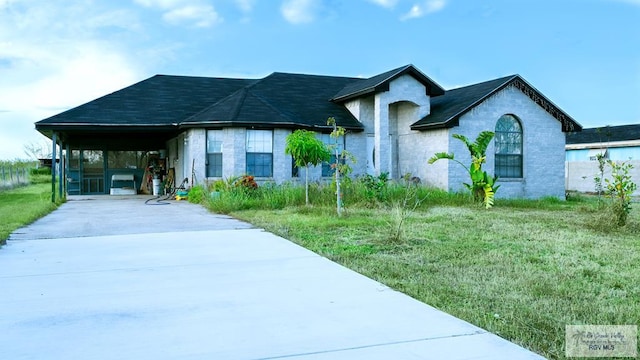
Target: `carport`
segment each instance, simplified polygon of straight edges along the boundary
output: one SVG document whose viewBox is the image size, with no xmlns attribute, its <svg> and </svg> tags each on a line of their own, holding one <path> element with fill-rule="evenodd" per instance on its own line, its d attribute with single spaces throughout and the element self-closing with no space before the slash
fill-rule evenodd
<svg viewBox="0 0 640 360">
<path fill-rule="evenodd" d="M 56 159 L 62 159 L 57 175 L 60 197 L 66 195 L 108 194 L 112 174 L 133 174 L 139 186 L 149 161 L 149 154 L 166 152 L 168 158 L 158 162 L 163 165 L 165 174 L 170 169 L 175 169 L 175 179 L 182 179 L 189 176 L 191 164 L 184 161 L 188 152 L 188 145 L 184 135 L 185 129 L 179 123 L 218 101 L 230 91 L 246 85 L 250 80 L 229 80 L 221 87 L 215 78 L 157 75 L 148 79 L 35 123 L 35 129 L 52 141 L 52 163 L 56 164 Z M 52 177 L 52 200 L 56 199 L 55 189 L 56 173 Z"/>
</svg>

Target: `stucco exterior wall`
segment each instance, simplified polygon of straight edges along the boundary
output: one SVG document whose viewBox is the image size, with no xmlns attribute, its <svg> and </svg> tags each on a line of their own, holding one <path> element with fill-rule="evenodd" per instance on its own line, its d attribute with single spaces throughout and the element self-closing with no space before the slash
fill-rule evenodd
<svg viewBox="0 0 640 360">
<path fill-rule="evenodd" d="M 275 129 L 273 132 L 273 181 L 280 183 L 292 180 L 292 156 L 285 154 L 286 142 L 286 138 L 292 131 L 288 129 Z"/>
<path fill-rule="evenodd" d="M 374 137 L 374 103 L 375 101 L 373 96 L 369 96 L 351 101 L 345 104 L 351 112 L 363 125 L 364 131 L 357 133 L 349 133 L 346 139 L 346 148 L 358 159 L 357 163 L 353 164 L 353 176 L 359 176 L 364 175 L 369 173 L 373 175 L 375 171 L 374 163 L 372 155 L 373 151 L 373 143 L 368 146 L 368 141 L 372 141 Z"/>
<path fill-rule="evenodd" d="M 246 145 L 246 128 L 223 128 L 223 142 L 222 147 L 223 155 L 223 178 L 228 178 L 234 176 L 239 176 L 244 174 L 246 169 L 246 153 L 245 149 Z"/>
<path fill-rule="evenodd" d="M 418 144 L 426 142 L 424 133 L 417 131 L 411 130 L 411 124 L 419 120 L 419 107 L 413 103 L 407 102 L 398 102 L 391 106 L 392 111 L 396 125 L 394 133 L 397 143 L 397 153 L 395 158 L 396 164 L 396 177 L 400 178 L 407 174 L 411 174 L 412 177 L 418 177 L 422 178 L 421 174 L 427 165 L 427 160 L 424 153 L 424 147 Z"/>
<path fill-rule="evenodd" d="M 194 178 L 195 185 L 203 183 L 206 178 L 205 156 L 206 152 L 206 129 L 190 129 L 185 133 L 184 158 L 183 167 L 184 177 L 189 178 L 190 183 L 193 176 Z"/>
<path fill-rule="evenodd" d="M 450 180 L 448 179 L 449 168 L 453 165 L 448 161 L 441 160 L 429 166 L 428 159 L 438 152 L 447 152 L 449 148 L 450 137 L 449 135 L 450 129 L 438 129 L 424 132 L 411 131 L 401 136 L 401 141 L 402 147 L 407 149 L 407 151 L 413 155 L 401 158 L 401 168 L 420 178 L 422 184 L 428 186 L 444 189 L 449 189 Z"/>
<path fill-rule="evenodd" d="M 413 120 L 414 122 L 430 113 L 430 99 L 426 92 L 425 86 L 410 75 L 404 75 L 390 82 L 388 91 L 377 93 L 374 98 L 374 124 L 373 128 L 375 140 L 375 176 L 385 172 L 390 174 L 391 178 L 397 178 L 402 175 L 398 165 L 399 161 L 398 118 L 398 106 L 390 106 L 397 103 L 412 103 L 416 109 L 402 108 L 401 116 L 410 116 L 411 118 L 404 119 L 403 123 Z"/>
<path fill-rule="evenodd" d="M 367 136 L 363 131 L 358 133 L 348 133 L 345 138 L 345 149 L 353 155 L 357 159 L 357 163 L 349 163 L 353 171 L 351 175 L 355 177 L 360 176 L 367 174 Z"/>
<path fill-rule="evenodd" d="M 521 122 L 523 133 L 523 179 L 499 179 L 500 187 L 495 196 L 499 198 L 537 198 L 549 196 L 561 198 L 565 197 L 565 186 L 564 182 L 565 168 L 565 135 L 561 130 L 561 123 L 512 85 L 495 94 L 460 118 L 459 126 L 451 128 L 451 134 L 457 133 L 464 135 L 473 141 L 481 131 L 486 130 L 494 131 L 497 120 L 504 114 L 511 114 L 516 116 Z M 449 189 L 456 191 L 464 189 L 462 182 L 468 182 L 468 175 L 463 167 L 450 165 L 449 170 Z M 463 143 L 455 139 L 450 139 L 449 151 L 454 153 L 459 160 L 466 164 L 470 163 L 470 157 L 466 148 Z M 493 140 L 487 150 L 487 161 L 484 167 L 490 175 L 494 173 L 495 148 Z"/>
</svg>

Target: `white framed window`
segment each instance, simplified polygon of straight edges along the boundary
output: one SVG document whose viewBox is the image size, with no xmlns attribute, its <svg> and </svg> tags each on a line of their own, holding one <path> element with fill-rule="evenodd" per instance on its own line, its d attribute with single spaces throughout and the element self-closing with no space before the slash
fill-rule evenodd
<svg viewBox="0 0 640 360">
<path fill-rule="evenodd" d="M 207 177 L 222 177 L 223 161 L 223 130 L 207 130 L 207 148 L 206 167 Z"/>
<path fill-rule="evenodd" d="M 273 130 L 256 130 L 248 129 L 246 133 L 246 174 L 258 177 L 273 177 Z"/>
<path fill-rule="evenodd" d="M 496 124 L 495 135 L 495 175 L 501 178 L 523 178 L 523 132 L 520 122 L 515 116 L 507 114 L 500 117 Z"/>
</svg>

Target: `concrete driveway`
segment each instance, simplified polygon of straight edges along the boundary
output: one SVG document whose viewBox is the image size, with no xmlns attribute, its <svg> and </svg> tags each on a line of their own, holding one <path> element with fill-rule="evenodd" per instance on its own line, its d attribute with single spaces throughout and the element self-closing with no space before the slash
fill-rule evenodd
<svg viewBox="0 0 640 360">
<path fill-rule="evenodd" d="M 208 213 L 201 207 L 183 202 L 154 206 L 144 205 L 144 197 L 115 198 L 99 197 L 94 199 L 73 198 L 53 213 L 28 227 L 16 231 L 0 252 L 0 358 L 5 359 L 387 359 L 537 359 L 541 357 L 484 330 L 435 309 L 321 257 L 284 239 L 231 218 Z"/>
</svg>

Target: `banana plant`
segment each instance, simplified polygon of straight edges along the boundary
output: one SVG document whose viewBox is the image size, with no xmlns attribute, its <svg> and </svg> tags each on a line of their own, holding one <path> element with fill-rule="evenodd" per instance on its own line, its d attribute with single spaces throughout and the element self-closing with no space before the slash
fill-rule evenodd
<svg viewBox="0 0 640 360">
<path fill-rule="evenodd" d="M 473 143 L 469 139 L 462 135 L 453 133 L 452 137 L 463 142 L 469 150 L 471 157 L 471 165 L 468 167 L 464 164 L 456 159 L 453 153 L 440 152 L 435 154 L 428 160 L 428 164 L 432 164 L 439 160 L 445 159 L 453 161 L 464 167 L 470 175 L 471 184 L 463 183 L 472 193 L 474 200 L 482 203 L 487 209 L 493 206 L 495 194 L 500 185 L 496 185 L 497 176 L 490 177 L 486 171 L 482 171 L 482 164 L 486 162 L 486 150 L 494 136 L 494 132 L 488 131 L 481 132 Z"/>
</svg>

